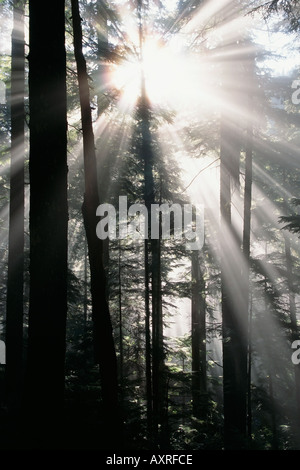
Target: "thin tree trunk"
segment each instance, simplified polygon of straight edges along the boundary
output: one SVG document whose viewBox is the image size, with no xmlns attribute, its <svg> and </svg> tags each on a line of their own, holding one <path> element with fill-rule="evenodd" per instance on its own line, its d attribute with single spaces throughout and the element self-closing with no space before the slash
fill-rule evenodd
<svg viewBox="0 0 300 470">
<path fill-rule="evenodd" d="M 24 10 L 24 2 L 15 0 L 13 6 L 12 56 L 11 71 L 11 155 L 10 188 L 9 231 L 8 270 L 7 294 L 6 329 L 6 372 L 5 376 L 6 386 L 6 401 L 11 412 L 17 412 L 21 404 L 23 361 L 23 282 L 24 260 L 24 155 L 25 151 L 24 136 L 25 110 L 24 104 L 25 70 Z"/>
<path fill-rule="evenodd" d="M 49 445 L 59 436 L 64 400 L 65 359 L 67 302 L 67 245 L 68 223 L 67 186 L 67 117 L 66 86 L 65 17 L 65 3 L 61 0 L 56 0 L 52 2 L 45 22 L 45 9 L 43 3 L 37 0 L 29 0 L 30 28 L 29 81 L 30 127 L 30 158 L 29 162 L 30 182 L 30 295 L 27 370 L 24 406 L 30 432 L 26 433 L 42 441 L 41 445 Z"/>
<path fill-rule="evenodd" d="M 149 103 L 146 95 L 145 80 L 143 69 L 143 37 L 142 14 L 142 5 L 141 0 L 138 0 L 137 4 L 138 8 L 139 26 L 140 60 L 142 73 L 141 80 L 141 93 L 138 111 L 138 118 L 140 119 L 141 131 L 141 135 L 140 158 L 144 165 L 144 200 L 148 213 L 148 238 L 145 239 L 144 246 L 144 263 L 145 279 L 144 283 L 145 289 L 145 338 L 146 348 L 145 352 L 146 358 L 146 389 L 147 411 L 147 425 L 148 439 L 152 441 L 154 420 L 154 405 L 152 363 L 153 346 L 151 343 L 151 320 L 150 297 L 150 287 L 151 273 L 150 262 L 151 244 L 149 240 L 151 236 L 151 214 L 150 216 L 151 205 L 154 201 L 154 185 L 152 169 L 153 169 L 153 158 L 151 144 Z"/>
<path fill-rule="evenodd" d="M 206 320 L 205 316 L 206 312 L 205 291 L 205 284 L 201 270 L 200 263 L 200 255 L 199 251 L 193 251 L 191 257 L 192 255 L 192 387 L 193 415 L 198 419 L 206 417 L 207 409 L 207 388 L 206 365 Z"/>
<path fill-rule="evenodd" d="M 147 354 L 146 358 L 149 362 L 149 347 L 151 342 L 150 337 L 150 279 L 151 277 L 152 329 L 152 375 L 148 369 L 147 375 L 148 383 L 147 387 L 148 393 L 148 398 L 150 398 L 150 386 L 151 390 L 152 405 L 148 404 L 148 424 L 152 423 L 153 436 L 155 441 L 158 442 L 159 436 L 159 428 L 163 423 L 165 415 L 164 405 L 165 393 L 165 376 L 163 342 L 163 324 L 162 311 L 161 288 L 161 243 L 160 239 L 145 240 L 145 268 L 146 320 L 146 338 Z M 154 180 L 153 175 L 154 157 L 151 143 L 152 139 L 150 129 L 150 108 L 146 93 L 144 80 L 142 78 L 142 88 L 140 106 L 141 128 L 141 147 L 140 152 L 141 158 L 144 164 L 144 197 L 145 203 L 148 213 L 148 229 L 149 238 L 151 238 L 151 205 L 155 203 L 154 192 Z M 145 367 L 150 367 L 148 362 Z"/>
<path fill-rule="evenodd" d="M 291 248 L 289 235 L 285 234 L 284 236 L 285 244 L 285 255 L 286 259 L 287 279 L 288 288 L 289 304 L 290 320 L 291 328 L 291 336 L 292 342 L 299 339 L 299 331 L 297 323 L 296 306 L 294 288 L 294 281 L 293 266 Z M 296 401 L 295 428 L 295 432 L 296 444 L 299 448 L 300 444 L 300 432 L 299 428 L 300 424 L 300 372 L 299 368 L 296 364 L 294 367 L 295 393 Z"/>
<path fill-rule="evenodd" d="M 97 1 L 96 9 L 97 27 L 96 25 L 97 33 L 97 44 L 98 66 L 98 71 L 99 83 L 97 87 L 97 106 L 98 116 L 100 116 L 107 105 L 107 98 L 105 94 L 107 87 L 107 67 L 106 63 L 108 52 L 108 25 L 107 23 L 108 19 L 106 7 L 102 0 Z"/>
<path fill-rule="evenodd" d="M 107 13 L 106 8 L 102 0 L 98 0 L 96 7 L 96 14 L 97 24 L 96 28 L 97 34 L 97 59 L 98 59 L 96 88 L 97 100 L 97 117 L 99 118 L 106 108 L 108 98 L 104 95 L 107 90 L 107 71 L 106 59 L 108 51 L 108 36 Z M 100 201 L 104 203 L 108 195 L 111 169 L 113 168 L 117 157 L 116 151 L 111 155 L 108 148 L 109 136 L 104 133 L 99 138 L 101 141 L 100 149 L 97 153 L 96 157 L 98 162 L 98 167 L 100 171 L 98 173 L 99 182 L 98 187 Z M 109 274 L 109 245 L 110 241 L 108 237 L 102 241 L 103 251 L 103 262 L 106 278 Z M 106 289 L 106 294 L 108 300 L 109 298 L 109 286 L 107 282 Z"/>
<path fill-rule="evenodd" d="M 271 427 L 272 431 L 272 450 L 278 450 L 278 442 L 277 417 L 276 400 L 275 402 L 273 377 L 275 376 L 273 369 L 272 361 L 271 360 L 269 366 L 268 364 L 267 376 L 269 388 L 270 402 Z M 268 277 L 264 276 L 264 311 L 266 312 L 270 311 L 271 307 L 270 303 L 268 299 L 268 293 L 267 278 Z M 268 243 L 266 240 L 265 247 L 265 257 L 267 260 L 268 250 Z"/>
<path fill-rule="evenodd" d="M 252 340 L 253 324 L 252 326 L 253 320 L 253 305 L 252 296 L 251 294 L 249 313 L 249 330 L 248 336 L 249 334 L 248 347 L 248 379 L 247 402 L 247 433 L 250 443 L 252 439 L 252 403 L 251 399 L 252 395 L 252 390 L 251 386 L 252 382 Z"/>
<path fill-rule="evenodd" d="M 250 122 L 247 127 L 246 159 L 245 164 L 245 178 L 244 201 L 244 216 L 243 239 L 243 250 L 244 258 L 249 268 L 250 250 L 251 219 L 252 190 L 252 165 L 253 143 L 253 126 Z"/>
<path fill-rule="evenodd" d="M 123 384 L 124 372 L 124 365 L 123 342 L 123 323 L 122 300 L 122 278 L 121 255 L 121 240 L 119 240 L 118 253 L 118 289 L 119 323 L 119 344 L 120 360 L 119 367 L 121 388 Z"/>
<path fill-rule="evenodd" d="M 290 321 L 291 342 L 299 339 L 299 330 L 297 322 L 297 310 L 295 298 L 294 273 L 294 269 L 291 248 L 291 240 L 288 233 L 284 233 L 285 252 L 286 272 L 286 276 L 288 292 L 289 313 Z M 300 378 L 300 371 L 298 366 L 294 365 L 295 396 L 296 412 L 294 418 L 294 431 L 296 444 L 297 448 L 300 448 Z M 283 180 L 285 184 L 288 184 L 288 180 L 286 174 L 286 168 L 283 171 Z M 286 207 L 287 211 L 288 207 Z"/>
<path fill-rule="evenodd" d="M 152 435 L 152 418 L 153 414 L 152 399 L 152 370 L 151 365 L 152 361 L 151 356 L 151 337 L 150 324 L 151 320 L 150 303 L 150 284 L 149 261 L 149 256 L 148 241 L 146 238 L 144 245 L 144 255 L 145 277 L 144 283 L 145 289 L 145 351 L 146 373 L 146 391 L 147 413 L 147 424 L 148 440 Z"/>
<path fill-rule="evenodd" d="M 84 354 L 84 360 L 85 366 L 87 363 L 87 352 L 88 330 L 88 260 L 87 243 L 85 239 L 84 241 L 84 296 L 83 305 L 84 327 L 83 332 Z"/>
<path fill-rule="evenodd" d="M 152 266 L 151 265 L 152 281 L 152 363 L 153 385 L 153 410 L 154 432 L 158 441 L 164 444 L 167 438 L 165 422 L 166 420 L 165 395 L 166 383 L 164 359 L 163 330 L 162 298 L 161 291 L 161 244 L 160 239 L 156 240 L 151 240 Z"/>
<path fill-rule="evenodd" d="M 103 244 L 96 234 L 96 228 L 97 222 L 96 211 L 99 203 L 96 156 L 91 112 L 89 87 L 86 63 L 82 50 L 82 31 L 78 0 L 71 0 L 72 10 L 75 57 L 77 66 L 83 137 L 84 168 L 85 180 L 85 192 L 82 210 L 87 239 L 91 281 L 92 313 L 94 328 L 94 343 L 95 361 L 99 364 L 101 381 L 101 388 L 103 404 L 103 414 L 105 421 L 107 441 L 110 446 L 114 440 L 121 439 L 120 432 L 120 421 L 118 399 L 117 362 L 108 302 L 106 296 L 106 280 L 103 262 Z"/>
<path fill-rule="evenodd" d="M 165 375 L 163 341 L 163 324 L 161 290 L 161 243 L 160 239 L 145 240 L 145 261 L 146 327 L 146 343 L 150 340 L 150 313 L 149 282 L 151 273 L 152 315 L 152 377 L 148 372 L 147 376 L 148 380 L 151 379 L 152 383 L 148 383 L 147 388 L 149 395 L 151 385 L 152 405 L 148 404 L 148 425 L 153 424 L 153 437 L 156 444 L 158 444 L 159 439 L 165 440 L 164 432 L 165 412 L 164 402 L 165 400 Z M 140 51 L 140 60 L 142 69 L 141 84 L 141 94 L 139 106 L 139 114 L 141 125 L 141 142 L 140 155 L 144 165 L 144 197 L 145 203 L 148 213 L 148 230 L 149 238 L 151 238 L 151 206 L 155 201 L 155 192 L 153 171 L 154 163 L 154 158 L 152 146 L 152 138 L 150 128 L 150 104 L 146 92 L 145 78 L 143 68 L 143 39 L 142 12 L 142 2 L 138 0 L 138 6 Z M 151 266 L 149 270 L 149 253 L 151 253 Z M 161 424 L 162 433 L 159 436 L 159 430 Z"/>
<path fill-rule="evenodd" d="M 151 251 L 151 243 L 147 238 L 145 241 L 145 257 L 144 261 L 145 265 L 145 313 L 146 345 L 146 365 L 147 409 L 148 418 L 147 419 L 149 436 L 152 436 L 154 421 L 154 399 L 155 401 L 153 385 L 153 344 L 151 341 L 151 333 L 150 329 L 151 315 L 150 300 L 151 268 L 152 258 L 150 257 Z M 148 229 L 150 234 L 151 219 L 150 214 L 151 204 L 154 203 L 153 194 L 153 187 L 154 187 L 152 171 L 152 154 L 150 140 L 151 138 L 149 128 L 147 104 L 142 103 L 142 115 L 142 140 L 141 157 L 144 161 L 144 186 L 145 184 L 144 195 L 145 205 L 148 211 Z M 153 330 L 153 322 L 152 324 L 152 332 Z M 153 342 L 153 332 L 152 334 L 152 340 Z M 147 113 L 146 117 L 144 113 Z"/>
<path fill-rule="evenodd" d="M 242 311 L 238 310 L 236 301 L 233 294 L 233 285 L 239 286 L 240 278 L 240 271 L 236 259 L 240 253 L 240 248 L 231 223 L 231 176 L 232 166 L 231 143 L 232 128 L 228 121 L 228 117 L 222 116 L 221 123 L 220 182 L 221 233 L 221 285 L 222 309 L 223 355 L 223 388 L 224 410 L 224 444 L 226 449 L 232 449 L 243 448 L 245 444 L 246 426 L 247 361 L 247 343 L 246 338 L 247 332 L 245 319 Z M 236 253 L 229 252 L 236 249 Z"/>
<path fill-rule="evenodd" d="M 244 309 L 243 316 L 248 319 L 248 367 L 247 379 L 248 383 L 247 390 L 247 434 L 249 439 L 251 439 L 251 356 L 251 335 L 252 319 L 249 318 L 249 302 L 250 288 L 249 284 L 250 264 L 250 249 L 251 227 L 251 216 L 252 194 L 252 170 L 253 148 L 253 134 L 252 111 L 252 97 L 249 97 L 249 119 L 247 127 L 245 165 L 245 178 L 244 201 L 244 215 L 243 219 L 244 223 L 243 230 L 243 239 L 242 243 L 243 259 L 242 277 L 243 287 L 243 303 L 241 308 Z"/>
<path fill-rule="evenodd" d="M 278 436 L 277 425 L 277 415 L 275 409 L 275 399 L 274 394 L 273 377 L 272 366 L 270 366 L 269 377 L 268 375 L 269 381 L 269 390 L 271 406 L 271 412 L 272 432 L 272 450 L 279 450 Z"/>
</svg>

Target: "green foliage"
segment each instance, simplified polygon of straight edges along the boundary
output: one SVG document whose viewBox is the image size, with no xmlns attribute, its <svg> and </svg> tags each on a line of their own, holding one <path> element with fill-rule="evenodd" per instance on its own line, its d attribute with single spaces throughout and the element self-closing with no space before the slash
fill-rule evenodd
<svg viewBox="0 0 300 470">
<path fill-rule="evenodd" d="M 284 223 L 283 229 L 286 229 L 293 233 L 299 233 L 300 231 L 300 215 L 298 214 L 293 214 L 295 215 L 287 216 L 282 216 L 279 218 L 280 222 Z M 292 198 L 292 204 L 295 206 L 300 206 L 300 199 L 296 198 Z"/>
</svg>

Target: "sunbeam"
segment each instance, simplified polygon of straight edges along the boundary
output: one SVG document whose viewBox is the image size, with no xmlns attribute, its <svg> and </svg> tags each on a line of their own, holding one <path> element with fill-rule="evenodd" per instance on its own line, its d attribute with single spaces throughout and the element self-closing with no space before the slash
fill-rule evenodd
<svg viewBox="0 0 300 470">
<path fill-rule="evenodd" d="M 114 449 L 130 450 L 130 455 L 149 450 L 143 462 L 152 464 L 161 450 L 160 459 L 186 458 L 204 450 L 275 450 L 300 449 L 300 364 L 299 217 L 299 65 L 294 43 L 299 35 L 299 8 L 294 1 L 248 2 L 237 0 L 107 0 L 70 1 L 42 7 L 40 2 L 1 2 L 0 9 L 0 201 L 0 269 L 0 413 L 3 447 L 94 449 L 106 451 L 106 464 L 142 462 L 142 457 L 120 457 Z M 21 219 L 26 241 L 16 260 L 12 248 L 24 235 L 10 221 Z M 15 425 L 26 418 L 28 437 Z M 11 171 L 15 164 L 22 171 L 22 181 Z M 61 99 L 54 103 L 59 89 Z"/>
</svg>

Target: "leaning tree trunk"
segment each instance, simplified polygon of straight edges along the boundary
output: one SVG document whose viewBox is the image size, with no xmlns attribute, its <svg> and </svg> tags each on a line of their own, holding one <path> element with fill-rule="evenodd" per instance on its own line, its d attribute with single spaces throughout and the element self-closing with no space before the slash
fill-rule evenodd
<svg viewBox="0 0 300 470">
<path fill-rule="evenodd" d="M 9 232 L 8 267 L 6 325 L 6 370 L 5 374 L 6 394 L 6 401 L 10 412 L 18 412 L 21 402 L 23 358 L 23 283 L 24 261 L 24 155 L 25 151 L 24 138 L 25 109 L 24 102 L 25 66 L 24 12 L 24 2 L 15 0 L 13 6 L 13 21 L 11 63 L 11 162 L 10 185 Z"/>
<path fill-rule="evenodd" d="M 95 360 L 99 365 L 101 381 L 101 388 L 106 437 L 109 445 L 119 437 L 120 427 L 118 399 L 117 361 L 115 349 L 109 308 L 106 296 L 106 278 L 103 263 L 103 242 L 97 237 L 96 230 L 97 221 L 96 212 L 99 202 L 96 156 L 90 101 L 89 85 L 86 64 L 82 49 L 82 36 L 81 21 L 78 0 L 72 0 L 72 13 L 75 57 L 77 66 L 83 138 L 85 189 L 84 199 L 82 210 L 87 240 L 90 269 L 92 305 L 92 315 L 94 327 L 94 344 Z"/>
<path fill-rule="evenodd" d="M 29 162 L 30 184 L 30 291 L 29 318 L 27 370 L 24 406 L 30 430 L 36 439 L 44 441 L 42 445 L 50 445 L 59 434 L 64 398 L 66 324 L 67 306 L 67 244 L 68 222 L 67 187 L 67 117 L 66 84 L 65 19 L 65 2 L 61 0 L 53 0 L 45 18 L 45 9 L 43 3 L 37 0 L 29 0 L 30 35 L 29 72 L 30 136 L 30 157 Z"/>
</svg>

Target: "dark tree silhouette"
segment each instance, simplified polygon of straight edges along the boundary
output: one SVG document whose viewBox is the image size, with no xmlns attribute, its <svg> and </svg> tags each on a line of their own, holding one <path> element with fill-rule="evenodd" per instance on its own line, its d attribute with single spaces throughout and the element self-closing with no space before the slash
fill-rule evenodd
<svg viewBox="0 0 300 470">
<path fill-rule="evenodd" d="M 88 78 L 85 60 L 82 49 L 82 38 L 81 21 L 78 0 L 71 0 L 72 10 L 75 58 L 77 65 L 77 69 L 83 138 L 84 171 L 85 179 L 85 192 L 82 210 L 87 241 L 91 281 L 92 311 L 94 339 L 95 362 L 100 365 L 101 389 L 103 404 L 103 413 L 106 430 L 106 437 L 109 447 L 114 441 L 114 445 L 121 445 L 121 422 L 119 414 L 118 393 L 118 378 L 117 363 L 112 328 L 109 308 L 106 296 L 106 278 L 103 263 L 103 242 L 97 237 L 96 230 L 97 221 L 96 210 L 100 203 L 99 196 L 95 146 L 92 119 Z"/>
<path fill-rule="evenodd" d="M 67 240 L 68 218 L 67 193 L 67 130 L 66 107 L 66 63 L 65 40 L 65 2 L 61 0 L 53 0 L 45 22 L 45 10 L 42 3 L 37 0 L 30 0 L 29 5 L 30 22 L 29 26 L 30 40 L 29 67 L 30 135 L 30 158 L 29 162 L 30 182 L 30 296 L 28 342 L 27 370 L 25 388 L 24 410 L 34 438 L 41 442 L 40 446 L 47 446 L 47 439 L 55 440 L 59 434 L 64 398 L 65 362 L 65 338 L 67 307 Z M 55 24 L 55 34 L 52 33 Z"/>
</svg>

